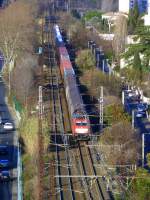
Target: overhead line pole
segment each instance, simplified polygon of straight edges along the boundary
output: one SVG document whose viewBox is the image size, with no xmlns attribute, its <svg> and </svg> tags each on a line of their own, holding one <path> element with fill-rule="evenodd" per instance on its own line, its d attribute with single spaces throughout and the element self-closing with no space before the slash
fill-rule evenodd
<svg viewBox="0 0 150 200">
<path fill-rule="evenodd" d="M 38 200 L 42 200 L 44 195 L 43 180 L 44 175 L 44 171 L 42 170 L 44 170 L 43 155 L 43 139 L 42 126 L 43 110 L 43 103 L 42 90 L 42 86 L 39 86 L 39 97 L 38 102 L 39 106 L 38 119 L 38 128 L 39 126 L 38 135 L 38 192 L 39 190 Z"/>
<path fill-rule="evenodd" d="M 143 132 L 142 137 L 142 167 L 144 167 L 144 159 L 145 149 L 144 151 L 145 145 L 144 144 L 145 138 L 145 134 Z"/>
<path fill-rule="evenodd" d="M 100 131 L 102 129 L 103 125 L 103 114 L 104 116 L 103 109 L 104 111 L 103 107 L 104 109 L 103 102 L 104 102 L 103 95 L 103 86 L 100 87 L 100 92 L 99 105 L 99 117 Z"/>
</svg>

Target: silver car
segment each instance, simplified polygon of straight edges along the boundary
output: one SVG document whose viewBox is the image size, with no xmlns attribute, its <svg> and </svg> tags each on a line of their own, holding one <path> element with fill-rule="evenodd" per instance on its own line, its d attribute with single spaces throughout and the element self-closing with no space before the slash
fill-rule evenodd
<svg viewBox="0 0 150 200">
<path fill-rule="evenodd" d="M 10 131 L 14 129 L 14 127 L 12 123 L 10 122 L 6 122 L 5 124 L 4 122 L 3 129 L 6 130 Z"/>
</svg>

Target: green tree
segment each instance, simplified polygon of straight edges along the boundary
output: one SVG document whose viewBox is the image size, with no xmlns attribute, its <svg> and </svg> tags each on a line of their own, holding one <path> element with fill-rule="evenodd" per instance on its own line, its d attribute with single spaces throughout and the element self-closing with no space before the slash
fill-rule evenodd
<svg viewBox="0 0 150 200">
<path fill-rule="evenodd" d="M 89 49 L 87 49 L 79 51 L 79 53 L 75 61 L 81 70 L 88 70 L 95 66 L 95 58 L 92 53 Z"/>
<path fill-rule="evenodd" d="M 128 65 L 136 70 L 138 70 L 139 76 L 139 80 L 142 81 L 143 75 L 143 73 L 146 73 L 150 71 L 150 26 L 141 26 L 137 28 L 136 35 L 134 38 L 135 43 L 128 45 L 126 52 L 123 55 L 124 59 L 128 61 Z"/>
<path fill-rule="evenodd" d="M 137 76 L 140 81 L 142 81 L 143 74 L 141 62 L 140 56 L 138 52 L 136 52 L 134 53 L 133 64 L 133 68 L 135 69 L 136 73 Z"/>
<path fill-rule="evenodd" d="M 150 167 L 150 154 L 149 152 L 146 156 L 147 162 L 148 167 Z"/>
<path fill-rule="evenodd" d="M 135 68 L 139 68 L 140 71 L 141 69 L 141 61 L 140 57 L 139 52 L 135 52 L 134 54 L 133 67 Z"/>
<path fill-rule="evenodd" d="M 88 21 L 95 17 L 97 17 L 99 19 L 103 18 L 102 17 L 102 13 L 98 11 L 89 11 L 84 15 L 83 19 L 86 21 Z"/>
<path fill-rule="evenodd" d="M 106 116 L 110 116 L 112 117 L 107 119 L 108 123 L 108 124 L 112 124 L 116 123 L 120 121 L 130 121 L 130 116 L 126 113 L 121 105 L 116 105 L 116 104 L 108 106 L 105 110 L 105 114 Z"/>
<path fill-rule="evenodd" d="M 137 26 L 140 22 L 140 15 L 137 1 L 136 1 L 133 9 L 130 9 L 128 17 L 128 32 L 129 34 L 133 34 L 135 31 Z"/>
<path fill-rule="evenodd" d="M 130 189 L 131 190 L 127 192 L 126 199 L 133 200 L 133 199 L 140 200 L 150 200 L 150 177 L 149 172 L 145 169 L 139 168 L 136 172 L 135 177 L 132 182 Z"/>
</svg>

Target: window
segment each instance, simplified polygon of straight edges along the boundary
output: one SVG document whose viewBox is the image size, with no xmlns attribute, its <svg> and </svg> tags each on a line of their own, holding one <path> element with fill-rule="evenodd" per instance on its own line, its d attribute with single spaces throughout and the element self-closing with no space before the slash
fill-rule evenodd
<svg viewBox="0 0 150 200">
<path fill-rule="evenodd" d="M 87 126 L 87 123 L 83 122 L 77 122 L 76 125 L 79 126 Z"/>
</svg>

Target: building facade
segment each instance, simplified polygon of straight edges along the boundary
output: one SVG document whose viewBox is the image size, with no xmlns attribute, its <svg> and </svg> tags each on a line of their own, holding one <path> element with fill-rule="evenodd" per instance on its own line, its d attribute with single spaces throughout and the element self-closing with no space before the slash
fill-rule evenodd
<svg viewBox="0 0 150 200">
<path fill-rule="evenodd" d="M 139 12 L 142 13 L 146 12 L 147 14 L 148 8 L 148 1 L 150 0 L 119 0 L 119 11 L 122 12 L 128 13 L 130 9 L 133 9 L 136 2 L 138 3 Z"/>
<path fill-rule="evenodd" d="M 148 6 L 147 11 L 147 15 L 144 16 L 144 23 L 146 26 L 150 26 L 150 0 L 148 0 Z"/>
</svg>

